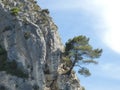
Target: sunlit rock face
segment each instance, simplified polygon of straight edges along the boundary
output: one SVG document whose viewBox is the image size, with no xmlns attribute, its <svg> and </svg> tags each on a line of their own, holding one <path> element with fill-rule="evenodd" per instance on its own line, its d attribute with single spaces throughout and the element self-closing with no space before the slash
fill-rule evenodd
<svg viewBox="0 0 120 90">
<path fill-rule="evenodd" d="M 65 75 L 61 75 L 61 73 L 60 73 L 62 69 L 60 65 L 61 65 L 61 58 L 63 49 L 63 45 L 61 42 L 57 29 L 57 27 L 52 20 L 52 19 L 49 15 L 49 11 L 46 9 L 41 9 L 34 0 L 1 0 L 0 3 L 0 55 L 0 62 L 2 66 L 0 66 L 0 90 L 83 90 L 80 86 L 79 82 L 74 73 L 72 74 L 71 78 L 69 78 Z M 1 51 L 4 50 L 4 52 Z"/>
</svg>

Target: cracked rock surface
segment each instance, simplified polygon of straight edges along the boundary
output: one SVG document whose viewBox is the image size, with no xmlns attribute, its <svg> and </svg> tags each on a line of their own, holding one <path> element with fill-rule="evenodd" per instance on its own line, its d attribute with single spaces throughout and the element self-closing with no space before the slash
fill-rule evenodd
<svg viewBox="0 0 120 90">
<path fill-rule="evenodd" d="M 57 30 L 58 29 L 54 22 L 53 22 L 51 17 L 49 15 L 49 11 L 46 9 L 41 9 L 34 0 L 1 0 L 0 3 L 0 50 L 1 50 L 5 49 L 6 53 L 4 53 L 0 51 L 0 63 L 6 64 L 2 67 L 0 67 L 0 90 L 82 90 L 82 88 L 79 83 L 79 81 L 73 72 L 72 77 L 68 79 L 66 75 L 62 75 L 59 73 L 63 69 L 60 69 L 61 61 L 61 57 L 63 49 L 63 45 L 60 38 L 59 34 Z M 28 76 L 24 78 L 24 74 Z M 15 63 L 10 63 L 10 62 L 14 62 Z M 10 69 L 8 68 L 12 68 L 12 70 Z M 16 69 L 17 71 L 14 70 Z"/>
</svg>

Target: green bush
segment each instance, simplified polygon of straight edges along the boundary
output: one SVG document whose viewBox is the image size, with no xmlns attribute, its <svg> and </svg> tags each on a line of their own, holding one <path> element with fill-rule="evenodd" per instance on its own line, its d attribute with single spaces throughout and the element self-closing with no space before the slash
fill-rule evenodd
<svg viewBox="0 0 120 90">
<path fill-rule="evenodd" d="M 18 16 L 18 12 L 21 10 L 17 7 L 15 7 L 11 9 L 11 14 L 16 16 L 17 14 Z"/>
</svg>

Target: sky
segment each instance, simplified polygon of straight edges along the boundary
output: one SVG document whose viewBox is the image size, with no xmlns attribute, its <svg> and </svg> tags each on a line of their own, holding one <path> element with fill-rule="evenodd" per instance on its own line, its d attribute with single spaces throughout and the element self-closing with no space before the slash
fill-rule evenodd
<svg viewBox="0 0 120 90">
<path fill-rule="evenodd" d="M 89 67 L 92 74 L 89 78 L 88 76 L 87 78 L 80 75 L 77 75 L 80 80 L 80 84 L 86 88 L 86 90 L 120 90 L 120 40 L 119 42 L 120 36 L 120 9 L 120 0 L 56 0 L 38 0 L 38 3 L 44 10 L 45 8 L 49 9 L 50 13 L 50 15 L 53 19 L 53 20 L 57 25 L 59 29 L 58 30 L 60 34 L 63 43 L 65 43 L 69 38 L 73 38 L 74 36 L 83 35 L 84 35 L 90 38 L 90 43 L 93 47 L 97 48 L 101 48 L 103 49 L 103 53 L 101 57 L 98 59 L 99 63 L 98 65 L 90 65 L 86 67 Z"/>
</svg>

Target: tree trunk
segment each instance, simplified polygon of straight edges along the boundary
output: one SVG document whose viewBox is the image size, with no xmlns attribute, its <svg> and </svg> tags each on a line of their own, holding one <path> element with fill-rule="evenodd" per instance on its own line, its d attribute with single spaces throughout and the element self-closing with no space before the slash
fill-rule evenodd
<svg viewBox="0 0 120 90">
<path fill-rule="evenodd" d="M 78 57 L 78 51 L 76 49 L 75 54 L 75 59 L 72 64 L 72 65 L 69 70 L 70 71 L 68 71 L 62 75 L 68 75 L 69 77 L 71 73 L 73 68 L 74 68 L 75 65 L 77 61 Z"/>
</svg>

